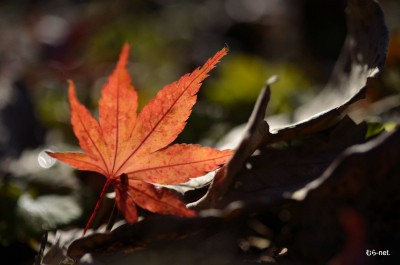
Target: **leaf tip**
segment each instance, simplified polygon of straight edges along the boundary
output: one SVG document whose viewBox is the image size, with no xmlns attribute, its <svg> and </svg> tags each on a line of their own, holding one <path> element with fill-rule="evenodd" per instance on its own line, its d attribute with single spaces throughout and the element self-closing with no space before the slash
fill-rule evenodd
<svg viewBox="0 0 400 265">
<path fill-rule="evenodd" d="M 128 60 L 130 49 L 131 45 L 129 43 L 125 43 L 122 48 L 119 58 L 117 68 L 122 68 L 126 67 Z"/>
<path fill-rule="evenodd" d="M 68 78 L 67 83 L 68 81 L 69 91 L 70 96 L 73 92 L 75 95 L 75 87 L 74 82 L 70 79 L 69 80 Z"/>
<path fill-rule="evenodd" d="M 74 82 L 72 80 L 68 80 L 69 88 L 69 99 L 70 105 L 71 107 L 76 104 L 77 100 L 78 102 L 77 98 L 75 88 Z"/>
<path fill-rule="evenodd" d="M 225 47 L 222 49 L 225 50 L 225 53 L 228 53 L 230 49 L 227 43 L 225 43 Z"/>
<path fill-rule="evenodd" d="M 218 52 L 217 52 L 216 56 L 220 57 L 218 59 L 218 61 L 224 57 L 229 51 L 230 50 L 228 46 L 226 46 L 223 48 Z"/>
<path fill-rule="evenodd" d="M 51 151 L 47 151 L 46 149 L 45 153 L 51 157 L 56 158 L 56 153 Z"/>
<path fill-rule="evenodd" d="M 229 52 L 229 47 L 227 46 L 220 50 L 211 58 L 207 61 L 205 65 L 212 65 L 211 69 L 214 68 L 217 63 Z"/>
</svg>

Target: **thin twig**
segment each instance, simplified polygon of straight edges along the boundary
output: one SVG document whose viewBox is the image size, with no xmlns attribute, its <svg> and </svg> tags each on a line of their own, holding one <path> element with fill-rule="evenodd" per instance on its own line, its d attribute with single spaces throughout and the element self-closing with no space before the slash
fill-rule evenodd
<svg viewBox="0 0 400 265">
<path fill-rule="evenodd" d="M 41 265 L 42 263 L 44 251 L 47 243 L 48 237 L 48 231 L 46 230 L 43 235 L 41 241 L 41 243 L 40 248 L 38 253 L 35 257 L 35 260 L 34 265 Z"/>
</svg>

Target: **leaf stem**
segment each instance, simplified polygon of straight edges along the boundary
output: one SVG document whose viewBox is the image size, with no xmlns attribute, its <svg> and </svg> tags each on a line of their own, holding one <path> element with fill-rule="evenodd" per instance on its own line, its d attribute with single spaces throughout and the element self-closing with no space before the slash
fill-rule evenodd
<svg viewBox="0 0 400 265">
<path fill-rule="evenodd" d="M 82 235 L 83 236 L 85 235 L 93 220 L 97 212 L 104 197 L 106 193 L 108 187 L 111 183 L 113 181 L 111 177 L 109 177 L 104 185 L 99 198 L 97 202 L 94 210 L 89 220 L 86 225 Z"/>
</svg>

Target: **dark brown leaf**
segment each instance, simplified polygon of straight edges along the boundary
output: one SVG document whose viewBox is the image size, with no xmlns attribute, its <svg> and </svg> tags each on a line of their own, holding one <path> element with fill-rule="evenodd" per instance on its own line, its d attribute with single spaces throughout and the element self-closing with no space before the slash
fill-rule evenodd
<svg viewBox="0 0 400 265">
<path fill-rule="evenodd" d="M 378 137 L 363 144 L 351 146 L 317 179 L 311 182 L 304 193 L 308 195 L 296 210 L 292 212 L 292 229 L 283 240 L 290 250 L 287 259 L 292 264 L 300 264 L 296 261 L 302 260 L 311 264 L 324 264 L 336 254 L 338 259 L 347 254 L 348 249 L 351 244 L 365 255 L 366 247 L 378 250 L 388 250 L 394 254 L 400 239 L 399 215 L 400 196 L 398 189 L 400 182 L 400 151 L 400 129 L 398 128 L 390 133 L 383 133 Z M 346 216 L 350 219 L 349 214 L 360 224 L 358 228 L 352 228 L 349 219 L 342 220 Z M 395 256 L 382 258 L 386 264 L 394 264 Z M 370 257 L 369 264 L 384 264 L 374 257 Z M 360 259 L 356 264 L 366 264 L 364 259 Z M 356 243 L 355 233 L 359 238 Z M 354 257 L 360 253 L 353 253 Z"/>
<path fill-rule="evenodd" d="M 252 155 L 254 151 L 258 148 L 262 141 L 269 133 L 269 127 L 264 118 L 266 108 L 270 98 L 270 83 L 275 81 L 271 79 L 273 81 L 267 83 L 266 87 L 262 91 L 259 96 L 248 122 L 243 139 L 229 163 L 222 167 L 216 174 L 209 190 L 205 197 L 196 204 L 192 205 L 198 209 L 210 208 L 214 207 L 218 200 L 220 200 L 225 193 L 231 188 L 233 179 L 244 165 L 248 157 Z"/>
<path fill-rule="evenodd" d="M 288 145 L 279 148 L 268 146 L 259 148 L 259 152 L 248 159 L 245 166 L 239 171 L 234 180 L 232 187 L 218 203 L 218 207 L 224 207 L 235 201 L 240 201 L 247 204 L 267 204 L 288 197 L 290 193 L 299 189 L 311 181 L 319 177 L 338 155 L 351 145 L 364 142 L 365 138 L 366 128 L 365 124 L 356 125 L 349 118 L 345 118 L 335 126 L 329 129 L 304 138 L 299 138 Z"/>
</svg>

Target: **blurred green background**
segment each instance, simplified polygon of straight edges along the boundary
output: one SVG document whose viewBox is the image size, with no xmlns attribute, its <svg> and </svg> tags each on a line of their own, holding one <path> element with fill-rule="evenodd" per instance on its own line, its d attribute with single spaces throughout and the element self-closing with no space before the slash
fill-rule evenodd
<svg viewBox="0 0 400 265">
<path fill-rule="evenodd" d="M 31 264 L 43 230 L 84 225 L 96 200 L 96 194 L 102 186 L 103 177 L 87 172 L 76 172 L 58 163 L 49 169 L 39 168 L 37 160 L 41 151 L 48 148 L 65 151 L 78 148 L 70 123 L 67 96 L 67 79 L 75 80 L 80 100 L 95 113 L 101 89 L 114 66 L 123 43 L 128 41 L 132 46 L 129 69 L 142 106 L 162 88 L 203 63 L 225 45 L 231 50 L 205 82 L 187 126 L 177 141 L 213 145 L 235 126 L 246 122 L 259 92 L 269 76 L 276 74 L 281 79 L 273 88 L 267 115 L 292 112 L 296 107 L 309 101 L 328 79 L 343 42 L 346 32 L 343 0 L 208 0 L 86 1 L 82 0 L 28 1 L 19 0 L 0 2 L 0 244 L 0 261 L 12 258 L 15 264 Z M 385 72 L 372 84 L 368 94 L 368 102 L 399 92 L 400 74 L 400 3 L 396 0 L 381 0 L 391 37 Z"/>
</svg>

